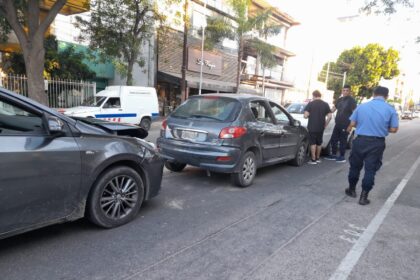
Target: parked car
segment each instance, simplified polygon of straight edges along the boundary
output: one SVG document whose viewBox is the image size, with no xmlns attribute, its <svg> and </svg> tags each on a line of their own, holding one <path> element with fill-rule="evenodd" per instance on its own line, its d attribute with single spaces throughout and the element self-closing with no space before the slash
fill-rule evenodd
<svg viewBox="0 0 420 280">
<path fill-rule="evenodd" d="M 199 96 L 193 96 L 175 110 L 162 124 L 161 134 L 157 141 L 158 148 L 162 156 L 166 159 L 165 165 L 170 171 L 181 172 L 187 164 L 215 172 L 230 173 L 233 183 L 241 187 L 246 187 L 252 184 L 258 167 L 289 161 L 298 167 L 305 162 L 308 143 L 307 130 L 281 106 L 264 98 L 252 95 L 238 94 L 207 94 Z"/>
<path fill-rule="evenodd" d="M 157 154 L 153 145 L 140 138 L 147 137 L 147 132 L 138 126 L 106 122 L 102 120 L 79 118 L 72 119 L 29 99 L 0 88 L 0 238 L 42 227 L 52 224 L 75 220 L 85 216 L 98 226 L 109 228 L 124 224 L 135 218 L 143 201 L 150 199 L 159 193 L 162 178 L 163 160 Z"/>
<path fill-rule="evenodd" d="M 404 111 L 402 114 L 401 119 L 405 119 L 412 120 L 413 118 L 413 112 L 411 111 Z"/>
<path fill-rule="evenodd" d="M 149 131 L 153 119 L 159 115 L 158 102 L 155 88 L 151 87 L 123 86 L 109 86 L 104 90 L 99 92 L 80 106 L 67 109 L 64 110 L 64 114 L 71 116 L 97 118 L 107 120 L 113 122 L 123 122 L 138 125 Z"/>
<path fill-rule="evenodd" d="M 287 111 L 291 114 L 293 118 L 300 121 L 302 126 L 307 127 L 308 119 L 304 119 L 304 111 L 308 102 L 298 102 L 296 103 L 292 103 L 287 106 Z M 335 117 L 333 116 L 330 122 L 324 131 L 322 147 L 324 154 L 330 154 L 331 152 L 330 140 L 334 129 L 335 123 Z M 349 134 L 347 142 L 347 147 L 345 148 L 351 149 L 353 141 L 355 137 L 355 130 L 353 129 L 352 133 Z"/>
</svg>

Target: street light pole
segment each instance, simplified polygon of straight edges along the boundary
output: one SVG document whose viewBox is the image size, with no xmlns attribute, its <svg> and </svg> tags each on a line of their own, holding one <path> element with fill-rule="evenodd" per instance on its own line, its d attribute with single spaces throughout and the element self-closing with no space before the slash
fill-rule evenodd
<svg viewBox="0 0 420 280">
<path fill-rule="evenodd" d="M 204 43 L 205 37 L 206 19 L 206 15 L 204 14 L 205 21 L 203 23 L 202 29 L 201 48 L 201 54 L 200 67 L 200 71 L 199 90 L 199 95 L 201 95 L 202 91 L 202 83 L 203 75 L 204 57 Z M 207 4 L 207 0 L 206 1 L 204 4 L 204 12 L 205 12 Z"/>
<path fill-rule="evenodd" d="M 343 87 L 344 87 L 346 80 L 347 71 L 346 70 L 343 74 Z"/>
</svg>

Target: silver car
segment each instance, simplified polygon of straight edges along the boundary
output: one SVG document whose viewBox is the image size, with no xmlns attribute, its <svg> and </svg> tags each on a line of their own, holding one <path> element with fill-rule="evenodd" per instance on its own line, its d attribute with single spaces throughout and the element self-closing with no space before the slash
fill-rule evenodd
<svg viewBox="0 0 420 280">
<path fill-rule="evenodd" d="M 119 226 L 135 218 L 143 201 L 150 199 L 159 193 L 162 178 L 163 162 L 156 152 L 154 146 L 139 138 L 147 136 L 147 131 L 135 126 L 105 122 L 93 119 L 72 119 L 29 99 L 0 88 L 0 239 L 5 237 L 51 224 L 75 220 L 86 216 L 94 223 L 102 227 L 109 228 Z"/>
</svg>

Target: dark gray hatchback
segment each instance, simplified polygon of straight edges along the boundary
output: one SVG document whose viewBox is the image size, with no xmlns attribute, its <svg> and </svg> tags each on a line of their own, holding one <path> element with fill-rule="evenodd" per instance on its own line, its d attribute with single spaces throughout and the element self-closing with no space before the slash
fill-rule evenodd
<svg viewBox="0 0 420 280">
<path fill-rule="evenodd" d="M 0 238 L 48 225 L 77 219 L 86 216 L 97 225 L 108 228 L 118 226 L 128 222 L 135 217 L 143 201 L 156 196 L 160 190 L 163 167 L 163 161 L 156 152 L 154 146 L 141 139 L 147 135 L 146 131 L 136 126 L 118 124 L 92 119 L 72 119 L 22 96 L 12 93 L 0 88 Z"/>
<path fill-rule="evenodd" d="M 231 177 L 234 184 L 243 187 L 251 185 L 254 179 L 258 167 L 289 161 L 297 166 L 302 165 L 306 158 L 307 144 L 307 130 L 300 125 L 299 121 L 294 120 L 286 110 L 279 105 L 264 98 L 253 95 L 237 94 L 206 94 L 199 96 L 193 96 L 180 106 L 163 122 L 160 136 L 157 141 L 158 148 L 162 156 L 166 159 L 165 166 L 172 171 L 180 172 L 188 164 L 215 172 L 232 173 Z"/>
</svg>

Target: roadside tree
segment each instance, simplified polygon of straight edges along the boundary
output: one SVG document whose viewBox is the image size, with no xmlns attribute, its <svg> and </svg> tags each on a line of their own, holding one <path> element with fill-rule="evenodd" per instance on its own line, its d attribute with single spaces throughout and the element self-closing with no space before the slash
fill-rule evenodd
<svg viewBox="0 0 420 280">
<path fill-rule="evenodd" d="M 85 19 L 81 17 L 76 17 L 77 21 L 76 26 L 82 30 L 80 40 L 88 41 L 91 49 L 97 51 L 102 61 L 112 61 L 119 73 L 126 78 L 126 85 L 133 85 L 133 68 L 136 63 L 142 68 L 145 62 L 141 52 L 143 45 L 153 38 L 156 26 L 162 26 L 166 20 L 163 7 L 158 7 L 157 1 L 147 0 L 92 0 L 90 3 L 91 19 Z M 168 4 L 174 1 L 169 0 L 165 1 L 160 1 L 159 6 L 163 3 Z"/>
<path fill-rule="evenodd" d="M 59 52 L 58 43 L 55 36 L 51 35 L 46 38 L 44 43 L 45 49 L 44 78 L 76 79 L 91 79 L 95 77 L 95 73 L 89 69 L 89 67 L 82 61 L 87 58 L 84 52 L 77 52 L 73 46 L 70 46 Z M 3 57 L 2 61 L 0 66 L 6 74 L 19 74 L 23 75 L 26 73 L 23 54 L 19 52 L 15 52 Z"/>
<path fill-rule="evenodd" d="M 56 0 L 49 11 L 45 15 L 41 15 L 40 4 L 40 0 L 28 0 L 24 1 L 18 0 L 0 0 L 0 38 L 6 41 L 11 31 L 15 33 L 21 48 L 24 60 L 26 72 L 28 79 L 28 96 L 33 99 L 44 104 L 47 104 L 47 97 L 44 92 L 44 80 L 43 76 L 45 56 L 44 41 L 45 34 L 58 13 L 63 7 L 68 0 Z"/>
<path fill-rule="evenodd" d="M 349 50 L 343 51 L 335 63 L 330 63 L 330 71 L 335 71 L 341 73 L 346 72 L 347 76 L 346 83 L 350 85 L 355 96 L 360 99 L 365 98 L 370 98 L 373 92 L 373 90 L 379 83 L 380 79 L 391 79 L 399 75 L 398 63 L 399 61 L 399 52 L 391 48 L 386 49 L 378 44 L 369 44 L 364 47 L 357 46 Z M 336 95 L 339 94 L 341 87 L 337 82 L 332 82 L 328 81 L 328 89 L 334 90 Z M 326 70 L 328 64 L 324 64 L 323 70 Z"/>
</svg>

